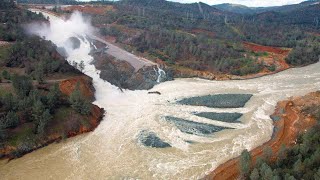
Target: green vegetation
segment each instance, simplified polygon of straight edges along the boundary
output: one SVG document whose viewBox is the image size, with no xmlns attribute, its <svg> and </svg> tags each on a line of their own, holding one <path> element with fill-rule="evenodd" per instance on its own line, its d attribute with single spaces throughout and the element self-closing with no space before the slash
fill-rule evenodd
<svg viewBox="0 0 320 180">
<path fill-rule="evenodd" d="M 235 44 L 230 46 L 227 42 L 223 42 L 211 39 L 204 36 L 198 36 L 194 37 L 188 34 L 183 33 L 169 30 L 165 30 L 161 27 L 155 27 L 148 31 L 138 37 L 132 40 L 132 45 L 137 48 L 138 51 L 142 52 L 160 52 L 166 56 L 170 57 L 168 61 L 177 62 L 181 65 L 197 70 L 208 70 L 208 64 L 213 68 L 218 71 L 223 71 L 225 67 L 223 62 L 226 62 L 226 59 L 237 59 L 242 57 L 241 52 L 245 50 L 241 49 L 234 49 L 233 46 L 237 46 L 241 47 L 241 44 Z"/>
<path fill-rule="evenodd" d="M 262 158 L 258 158 L 256 164 L 252 165 L 247 160 L 247 153 L 245 152 L 242 154 L 246 154 L 241 156 L 241 171 L 246 176 L 243 176 L 247 179 L 255 180 L 262 179 L 320 179 L 320 148 L 319 144 L 320 140 L 320 105 L 310 105 L 312 106 L 305 107 L 302 111 L 306 114 L 310 114 L 317 120 L 317 124 L 306 132 L 303 132 L 299 137 L 295 145 L 286 149 L 283 145 L 278 153 L 275 161 L 271 160 L 272 151 L 270 147 L 263 150 L 263 154 L 264 154 Z M 248 166 L 252 168 L 249 168 L 250 172 L 248 172 Z"/>
<path fill-rule="evenodd" d="M 84 97 L 81 93 L 80 88 L 80 86 L 78 82 L 75 89 L 70 96 L 69 101 L 70 102 L 73 109 L 81 114 L 86 115 L 90 114 L 91 105 L 90 104 Z"/>
<path fill-rule="evenodd" d="M 10 41 L 14 41 L 24 39 L 22 23 L 23 24 L 30 22 L 34 20 L 39 20 L 43 19 L 43 16 L 41 15 L 36 14 L 29 11 L 20 9 L 16 9 L 12 4 L 13 3 L 6 3 L 12 0 L 4 0 L 6 1 L 1 1 L 0 6 L 1 13 L 0 20 L 0 40 Z"/>
<path fill-rule="evenodd" d="M 1 77 L 5 82 L 0 82 L 0 151 L 10 147 L 16 148 L 7 154 L 0 154 L 0 158 L 3 156 L 14 158 L 19 157 L 50 142 L 53 138 L 70 136 L 68 133 L 76 133 L 80 131 L 80 127 L 91 128 L 90 120 L 91 108 L 90 102 L 86 100 L 80 92 L 79 85 L 70 98 L 70 102 L 67 96 L 62 94 L 58 84 L 46 82 L 47 77 L 64 77 L 69 75 L 76 76 L 82 73 L 70 65 L 57 53 L 56 48 L 51 42 L 43 40 L 38 37 L 26 35 L 23 30 L 21 24 L 30 22 L 33 20 L 45 20 L 43 16 L 21 9 L 16 8 L 11 1 L 6 0 L 0 2 L 0 40 L 12 41 L 9 46 L 0 46 L 0 59 Z M 80 69 L 83 69 L 83 63 L 80 63 Z"/>
<path fill-rule="evenodd" d="M 15 7 L 14 2 L 13 0 L 2 0 L 0 3 L 0 9 L 13 9 Z"/>
<path fill-rule="evenodd" d="M 267 67 L 268 70 L 273 72 L 274 71 L 276 70 L 276 66 L 277 65 L 273 64 L 272 65 Z"/>
<path fill-rule="evenodd" d="M 314 4 L 315 3 L 319 1 L 317 0 L 308 0 L 303 2 L 299 4 L 292 4 L 281 6 L 261 7 L 249 7 L 242 5 L 236 4 L 232 4 L 226 3 L 224 4 L 214 5 L 216 8 L 230 12 L 232 12 L 242 14 L 254 14 L 266 12 L 270 11 L 286 13 L 290 13 L 291 11 L 295 11 L 299 9 L 307 7 Z"/>
<path fill-rule="evenodd" d="M 35 36 L 30 37 L 25 37 L 20 41 L 16 42 L 10 49 L 11 52 L 9 56 L 4 62 L 7 67 L 24 67 L 26 73 L 30 75 L 40 82 L 42 82 L 44 77 L 49 74 L 71 72 L 75 73 L 79 72 L 72 67 L 56 52 L 56 48 L 51 42 L 43 40 Z"/>
<path fill-rule="evenodd" d="M 318 61 L 318 49 L 317 42 L 309 43 L 316 35 L 308 32 L 319 32 L 320 27 L 317 17 L 320 17 L 320 9 L 318 5 L 311 6 L 303 6 L 295 8 L 287 7 L 290 11 L 256 13 L 245 15 L 225 12 L 203 3 L 182 4 L 160 0 L 124 0 L 117 2 L 96 2 L 99 4 L 112 4 L 116 10 L 107 12 L 103 15 L 92 15 L 93 24 L 101 27 L 102 24 L 109 24 L 100 29 L 101 35 L 107 35 L 116 37 L 116 41 L 124 47 L 129 47 L 133 50 L 147 55 L 152 58 L 162 60 L 172 67 L 186 67 L 195 70 L 208 71 L 216 73 L 232 74 L 242 76 L 259 72 L 266 68 L 271 71 L 276 71 L 276 66 L 268 66 L 261 63 L 255 58 L 267 56 L 267 52 L 253 53 L 242 46 L 242 42 L 251 42 L 263 45 L 281 47 L 294 48 L 287 60 L 288 63 L 295 66 L 313 63 Z M 198 13 L 200 5 L 202 12 Z"/>
<path fill-rule="evenodd" d="M 251 157 L 250 153 L 246 150 L 245 150 L 241 153 L 240 160 L 240 171 L 242 176 L 244 177 L 248 176 L 248 175 L 250 171 Z"/>
<path fill-rule="evenodd" d="M 4 62 L 5 64 L 4 60 L 8 58 L 9 54 L 9 52 L 10 46 L 3 46 L 5 47 L 1 47 L 0 50 L 0 66 L 3 66 Z"/>
<path fill-rule="evenodd" d="M 10 80 L 11 79 L 11 75 L 10 74 L 7 70 L 3 70 L 2 75 L 3 78 L 7 80 Z"/>
<path fill-rule="evenodd" d="M 56 104 L 61 103 L 61 96 L 57 96 L 56 88 L 50 88 L 50 92 L 41 91 L 37 89 L 34 89 L 30 79 L 26 76 L 22 76 L 14 75 L 12 82 L 13 86 L 17 95 L 9 93 L 0 97 L 0 110 L 4 115 L 0 122 L 2 130 L 3 135 L 7 133 L 12 134 L 11 129 L 22 126 L 26 123 L 28 123 L 36 134 L 44 134 L 47 123 L 52 119 L 52 115 L 55 111 L 51 103 Z M 10 142 L 11 135 L 8 139 L 1 139 L 3 140 L 7 140 Z M 4 143 L 7 141 L 0 141 L 0 143 Z M 51 102 L 53 98 L 55 101 Z"/>
<path fill-rule="evenodd" d="M 254 74 L 259 72 L 263 69 L 263 65 L 262 63 L 258 63 L 257 60 L 254 60 L 250 58 L 240 58 L 242 59 L 231 60 L 229 65 L 228 63 L 225 68 L 229 68 L 232 74 L 236 75 L 245 76 L 243 75 Z"/>
<path fill-rule="evenodd" d="M 286 60 L 289 64 L 296 66 L 306 65 L 314 63 L 319 61 L 320 57 L 320 37 L 311 37 L 304 40 L 300 41 L 299 41 L 295 49 L 291 52 Z"/>
<path fill-rule="evenodd" d="M 33 87 L 31 79 L 29 77 L 25 76 L 14 75 L 12 79 L 12 83 L 17 95 L 21 98 L 24 98 L 28 96 Z"/>
</svg>

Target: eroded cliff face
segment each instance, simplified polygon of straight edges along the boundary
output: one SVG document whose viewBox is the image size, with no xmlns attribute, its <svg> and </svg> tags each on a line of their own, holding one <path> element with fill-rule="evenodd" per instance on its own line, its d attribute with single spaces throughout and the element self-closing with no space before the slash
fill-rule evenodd
<svg viewBox="0 0 320 180">
<path fill-rule="evenodd" d="M 161 82 L 173 80 L 173 71 L 167 67 L 164 66 L 162 67 L 156 65 L 150 66 L 145 66 L 140 69 L 136 71 L 134 67 L 129 63 L 125 61 L 117 60 L 112 57 L 102 53 L 96 53 L 93 55 L 94 59 L 94 64 L 97 69 L 101 71 L 100 78 L 107 81 L 116 86 L 123 89 L 138 90 L 146 90 L 150 89 L 157 84 Z"/>
<path fill-rule="evenodd" d="M 81 92 L 84 96 L 90 100 L 94 100 L 94 92 L 95 90 L 92 84 L 92 80 L 90 77 L 86 76 L 78 76 L 80 77 L 71 78 L 60 82 L 59 85 L 60 91 L 64 94 L 68 96 L 73 92 L 76 87 L 77 83 L 79 83 L 79 87 Z"/>
<path fill-rule="evenodd" d="M 317 108 L 320 104 L 320 91 L 316 92 L 313 92 L 301 97 L 293 97 L 288 100 L 278 102 L 275 111 L 271 116 L 275 127 L 273 134 L 272 139 L 264 144 L 250 151 L 252 158 L 252 164 L 254 164 L 258 158 L 263 156 L 263 151 L 266 147 L 270 147 L 273 153 L 271 157 L 271 161 L 275 162 L 277 160 L 279 151 L 281 151 L 282 144 L 287 147 L 291 147 L 296 144 L 297 139 L 299 135 L 305 132 L 315 125 L 317 124 L 316 120 L 310 113 L 311 109 Z M 239 165 L 240 157 L 236 158 L 228 161 L 217 168 L 208 176 L 204 179 L 235 179 L 239 178 L 240 174 Z"/>
<path fill-rule="evenodd" d="M 84 75 L 82 76 L 81 76 L 65 80 L 59 83 L 59 85 L 60 91 L 68 97 L 69 97 L 79 83 L 80 92 L 89 100 L 93 102 L 95 98 L 94 96 L 94 92 L 95 90 L 92 83 L 92 79 L 89 77 Z M 99 108 L 98 106 L 94 105 L 92 105 L 91 109 L 91 113 L 86 117 L 82 117 L 83 119 L 87 121 L 86 126 L 80 125 L 79 128 L 71 129 L 67 129 L 68 133 L 67 133 L 69 138 L 70 137 L 87 132 L 93 131 L 100 123 L 103 118 L 105 112 L 103 108 Z"/>
<path fill-rule="evenodd" d="M 91 105 L 91 113 L 88 115 L 82 115 L 73 111 L 71 108 L 62 107 L 56 110 L 57 111 L 52 119 L 47 126 L 47 132 L 42 136 L 35 136 L 32 141 L 28 141 L 14 145 L 5 145 L 2 147 L 0 147 L 0 158 L 7 158 L 12 159 L 20 157 L 28 153 L 40 148 L 61 140 L 65 138 L 73 137 L 80 134 L 92 131 L 98 126 L 103 118 L 105 110 L 95 105 Z M 59 82 L 59 86 L 60 90 L 65 97 L 63 98 L 68 98 L 73 91 L 79 82 L 80 91 L 91 103 L 94 99 L 94 88 L 92 84 L 92 80 L 90 77 L 83 75 L 65 80 Z M 19 131 L 19 129 L 12 129 L 12 131 Z M 66 114 L 66 116 L 62 117 L 61 114 Z"/>
</svg>

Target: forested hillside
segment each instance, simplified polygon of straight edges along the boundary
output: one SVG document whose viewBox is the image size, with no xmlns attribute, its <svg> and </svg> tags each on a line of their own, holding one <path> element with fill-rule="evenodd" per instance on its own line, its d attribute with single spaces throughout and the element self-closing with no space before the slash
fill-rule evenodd
<svg viewBox="0 0 320 180">
<path fill-rule="evenodd" d="M 23 24 L 35 21 L 45 21 L 44 17 L 16 7 L 11 1 L 3 1 L 0 6 L 0 42 L 5 42 L 0 44 L 0 158 L 6 157 L 13 158 L 18 157 L 33 150 L 62 138 L 76 135 L 76 134 L 92 130 L 102 118 L 103 111 L 91 104 L 93 96 L 87 96 L 83 90 L 84 85 L 90 86 L 90 78 L 83 76 L 81 72 L 67 63 L 64 58 L 57 53 L 56 48 L 51 42 L 43 40 L 38 37 L 28 35 L 24 33 Z M 74 92 L 69 94 L 61 91 L 61 82 L 69 78 L 81 79 L 78 84 L 68 88 Z M 96 111 L 93 117 L 92 111 Z"/>
<path fill-rule="evenodd" d="M 258 8 L 253 8 L 238 4 L 237 4 L 223 3 L 225 4 L 220 4 L 212 6 L 214 7 L 221 10 L 225 11 L 230 12 L 241 14 L 253 14 L 258 12 Z"/>
<path fill-rule="evenodd" d="M 315 122 L 313 126 L 309 129 L 305 131 L 301 131 L 299 136 L 293 146 L 289 147 L 282 146 L 278 152 L 272 152 L 272 148 L 265 148 L 263 152 L 263 156 L 258 157 L 255 162 L 250 164 L 251 155 L 247 152 L 242 153 L 241 162 L 241 172 L 243 179 L 259 180 L 260 179 L 313 179 L 315 180 L 320 179 L 320 148 L 319 144 L 320 140 L 320 110 L 319 101 L 315 101 L 311 104 L 309 100 L 303 108 L 301 112 L 305 115 L 303 118 L 311 117 Z M 312 100 L 319 98 L 319 92 L 315 92 Z"/>
<path fill-rule="evenodd" d="M 261 7 L 248 7 L 243 5 L 235 4 L 229 4 L 229 3 L 214 5 L 213 7 L 227 12 L 231 12 L 241 14 L 256 14 L 260 13 L 273 11 L 276 12 L 282 12 L 282 13 L 294 11 L 308 6 L 313 5 L 320 2 L 319 0 L 309 0 L 298 4 L 293 4 L 281 6 Z"/>
<path fill-rule="evenodd" d="M 289 65 L 299 66 L 317 62 L 319 53 L 318 45 L 319 39 L 316 34 L 320 29 L 317 19 L 320 15 L 320 4 L 316 5 L 304 6 L 296 10 L 288 12 L 267 12 L 259 14 L 244 15 L 223 11 L 203 3 L 183 4 L 165 1 L 166 0 L 153 0 L 149 1 L 145 0 L 138 1 L 132 0 L 125 0 L 112 3 L 104 3 L 112 8 L 102 13 L 97 14 L 89 12 L 95 26 L 99 27 L 102 35 L 112 39 L 115 38 L 115 42 L 129 50 L 155 60 L 159 59 L 163 61 L 167 64 L 175 68 L 188 68 L 193 70 L 206 71 L 216 73 L 243 75 L 254 74 L 260 72 L 270 72 L 278 70 L 282 68 L 279 64 L 283 64 L 282 60 L 286 58 Z M 290 53 L 289 57 L 274 58 L 279 55 L 272 52 L 262 51 L 253 51 L 244 46 L 243 42 L 249 42 L 267 46 L 288 50 Z M 313 42 L 308 44 L 308 49 L 301 45 L 307 42 Z M 266 62 L 270 58 L 274 59 L 274 63 Z"/>
<path fill-rule="evenodd" d="M 60 5 L 63 4 L 61 5 L 66 4 L 81 4 L 81 2 L 74 0 L 58 0 L 60 1 L 54 0 L 18 0 L 19 3 L 24 3 L 39 4 L 54 4 L 59 3 Z"/>
</svg>

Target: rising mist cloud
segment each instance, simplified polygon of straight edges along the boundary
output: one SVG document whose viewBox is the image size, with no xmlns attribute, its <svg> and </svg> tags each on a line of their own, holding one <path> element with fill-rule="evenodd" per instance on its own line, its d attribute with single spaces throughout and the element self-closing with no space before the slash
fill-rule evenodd
<svg viewBox="0 0 320 180">
<path fill-rule="evenodd" d="M 72 51 L 72 46 L 70 43 L 70 38 L 74 37 L 81 38 L 86 35 L 88 35 L 93 34 L 94 30 L 94 28 L 91 24 L 91 23 L 90 19 L 84 17 L 81 13 L 76 11 L 71 15 L 69 19 L 65 20 L 58 18 L 50 19 L 50 23 L 36 23 L 28 24 L 25 29 L 26 29 L 28 33 L 40 36 L 40 37 L 51 41 L 56 45 L 59 47 L 63 48 L 68 52 Z"/>
</svg>

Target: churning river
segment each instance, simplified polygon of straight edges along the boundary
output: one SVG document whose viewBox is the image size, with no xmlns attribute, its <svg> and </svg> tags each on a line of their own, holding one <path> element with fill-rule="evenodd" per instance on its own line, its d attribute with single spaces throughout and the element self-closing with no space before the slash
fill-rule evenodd
<svg viewBox="0 0 320 180">
<path fill-rule="evenodd" d="M 146 91 L 128 91 L 120 92 L 118 88 L 99 78 L 99 73 L 91 63 L 92 58 L 89 54 L 91 45 L 84 37 L 81 41 L 80 49 L 68 50 L 68 60 L 79 62 L 83 60 L 85 64 L 85 74 L 93 78 L 94 86 L 96 90 L 96 99 L 95 104 L 106 109 L 106 115 L 104 119 L 95 131 L 56 143 L 50 145 L 12 161 L 0 161 L 0 179 L 121 179 L 199 179 L 226 161 L 237 156 L 245 149 L 252 149 L 271 139 L 273 128 L 270 116 L 273 112 L 277 102 L 293 96 L 300 96 L 320 89 L 320 63 L 305 67 L 292 69 L 276 74 L 255 79 L 234 81 L 211 81 L 199 79 L 177 79 L 173 81 L 162 83 L 154 87 L 151 91 L 159 91 L 163 95 L 150 94 Z M 175 102 L 184 98 L 214 94 L 254 94 L 243 108 L 212 108 L 197 106 L 182 105 Z M 213 125 L 230 128 L 208 135 L 203 136 L 184 132 L 164 119 L 166 116 L 170 116 Z M 243 114 L 239 122 L 232 123 L 217 121 L 195 116 L 193 112 L 237 112 Z M 146 147 L 138 141 L 140 132 L 145 130 L 153 133 L 173 147 L 166 148 L 154 148 Z M 49 35 L 45 37 L 51 40 L 58 46 L 63 46 L 64 36 L 56 36 L 52 40 Z M 52 26 L 58 20 L 52 17 L 50 21 Z"/>
</svg>

